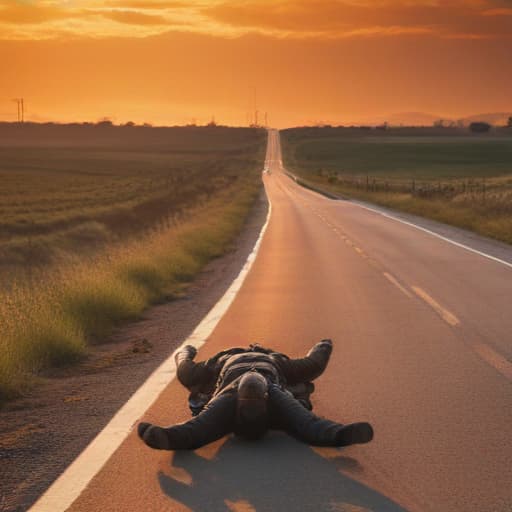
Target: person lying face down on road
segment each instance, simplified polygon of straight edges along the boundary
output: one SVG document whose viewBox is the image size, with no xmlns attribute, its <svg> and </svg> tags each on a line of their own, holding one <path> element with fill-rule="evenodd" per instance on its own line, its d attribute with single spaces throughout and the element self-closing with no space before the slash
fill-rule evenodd
<svg viewBox="0 0 512 512">
<path fill-rule="evenodd" d="M 303 442 L 315 446 L 345 446 L 372 441 L 374 429 L 366 422 L 344 425 L 313 415 L 310 395 L 314 389 L 312 381 L 323 373 L 329 361 L 332 350 L 332 340 L 323 340 L 314 346 L 304 358 L 292 359 L 285 355 L 257 345 L 226 350 L 203 362 L 193 362 L 198 350 L 191 346 L 186 346 L 175 355 L 178 380 L 190 391 L 189 404 L 194 417 L 187 422 L 169 427 L 162 427 L 143 422 L 138 425 L 138 436 L 151 448 L 169 450 L 194 450 L 219 439 L 230 433 L 249 439 L 260 439 L 269 429 L 282 430 Z"/>
</svg>

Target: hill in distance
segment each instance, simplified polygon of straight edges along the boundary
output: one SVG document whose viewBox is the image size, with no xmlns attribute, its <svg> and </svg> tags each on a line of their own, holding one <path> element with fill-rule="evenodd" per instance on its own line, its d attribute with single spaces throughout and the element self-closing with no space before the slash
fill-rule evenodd
<svg viewBox="0 0 512 512">
<path fill-rule="evenodd" d="M 402 112 L 370 119 L 366 119 L 361 122 L 352 124 L 367 124 L 371 125 L 387 123 L 393 126 L 397 126 L 401 125 L 408 126 L 431 126 L 436 122 L 443 119 L 443 124 L 447 125 L 451 123 L 456 123 L 461 122 L 466 126 L 473 122 L 487 122 L 492 125 L 497 126 L 503 126 L 507 124 L 508 118 L 512 116 L 512 112 L 498 112 L 477 114 L 460 118 L 453 118 L 422 112 Z"/>
</svg>

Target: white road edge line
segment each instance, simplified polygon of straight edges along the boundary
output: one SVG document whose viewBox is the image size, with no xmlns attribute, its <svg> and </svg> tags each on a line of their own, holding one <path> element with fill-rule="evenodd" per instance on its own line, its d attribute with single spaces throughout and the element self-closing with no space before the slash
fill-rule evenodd
<svg viewBox="0 0 512 512">
<path fill-rule="evenodd" d="M 454 245 L 479 255 L 512 268 L 512 263 L 503 260 L 460 243 L 446 237 L 428 229 L 420 226 L 411 222 L 406 221 L 385 212 L 349 200 L 350 203 L 361 208 L 368 210 L 393 220 L 417 229 L 443 240 Z"/>
<path fill-rule="evenodd" d="M 29 512 L 64 512 L 77 498 L 131 432 L 135 424 L 175 377 L 176 371 L 174 360 L 175 353 L 186 345 L 192 345 L 199 349 L 205 343 L 234 300 L 255 260 L 271 217 L 272 206 L 267 194 L 269 207 L 265 223 L 252 250 L 239 274 L 229 288 L 187 339 L 156 369 L 121 408 L 99 434 L 56 480 L 29 510 Z"/>
<path fill-rule="evenodd" d="M 480 251 L 446 237 L 428 229 L 408 221 L 399 218 L 375 208 L 364 205 L 349 199 L 346 201 L 353 205 L 367 210 L 373 212 L 390 219 L 396 221 L 427 233 L 433 236 L 443 240 L 456 246 L 502 264 L 512 269 L 512 264 L 499 258 Z M 325 196 L 319 192 L 307 189 L 297 184 L 302 189 L 315 195 L 316 196 L 320 196 L 325 198 Z M 284 176 L 287 176 L 286 172 Z"/>
</svg>

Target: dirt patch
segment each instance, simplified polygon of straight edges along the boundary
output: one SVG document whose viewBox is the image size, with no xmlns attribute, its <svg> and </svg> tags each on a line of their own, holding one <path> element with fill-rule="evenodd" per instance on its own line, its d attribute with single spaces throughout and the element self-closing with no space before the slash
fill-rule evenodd
<svg viewBox="0 0 512 512">
<path fill-rule="evenodd" d="M 234 243 L 232 251 L 210 263 L 178 299 L 158 305 L 148 310 L 142 319 L 119 330 L 104 343 L 94 346 L 86 360 L 78 366 L 53 371 L 43 377 L 30 395 L 9 404 L 0 412 L 0 512 L 26 511 L 88 444 L 160 363 L 189 336 L 196 326 L 223 294 L 240 271 L 255 243 L 266 217 L 268 206 L 263 194 L 249 216 L 245 228 Z"/>
</svg>

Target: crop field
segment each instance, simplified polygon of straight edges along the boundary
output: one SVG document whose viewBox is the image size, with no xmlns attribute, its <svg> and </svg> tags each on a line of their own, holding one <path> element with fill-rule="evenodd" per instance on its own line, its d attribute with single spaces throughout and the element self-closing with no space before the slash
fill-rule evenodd
<svg viewBox="0 0 512 512">
<path fill-rule="evenodd" d="M 150 128 L 98 126 L 54 127 L 34 135 L 42 126 L 23 126 L 27 131 L 21 136 L 0 125 L 0 212 L 0 262 L 4 285 L 0 292 L 0 402 L 17 396 L 31 387 L 45 368 L 70 364 L 84 358 L 92 342 L 98 343 L 116 326 L 127 320 L 136 318 L 149 304 L 164 297 L 172 298 L 211 259 L 224 253 L 240 229 L 261 188 L 260 174 L 265 156 L 266 134 L 263 130 L 219 128 Z"/>
<path fill-rule="evenodd" d="M 472 230 L 512 244 L 512 130 L 503 128 L 488 134 L 477 135 L 459 128 L 413 128 L 378 130 L 339 128 L 302 128 L 282 131 L 283 157 L 287 168 L 308 182 L 346 196 L 361 199 Z"/>
<path fill-rule="evenodd" d="M 37 272 L 49 263 L 59 261 L 76 252 L 90 255 L 106 244 L 122 241 L 162 222 L 175 221 L 184 216 L 188 208 L 195 207 L 211 198 L 220 190 L 235 184 L 247 170 L 260 161 L 264 134 L 247 129 L 207 128 L 170 128 L 74 126 L 68 127 L 37 125 L 23 127 L 24 133 L 15 125 L 0 126 L 0 275 L 0 286 L 13 276 L 21 277 L 28 272 Z"/>
</svg>

